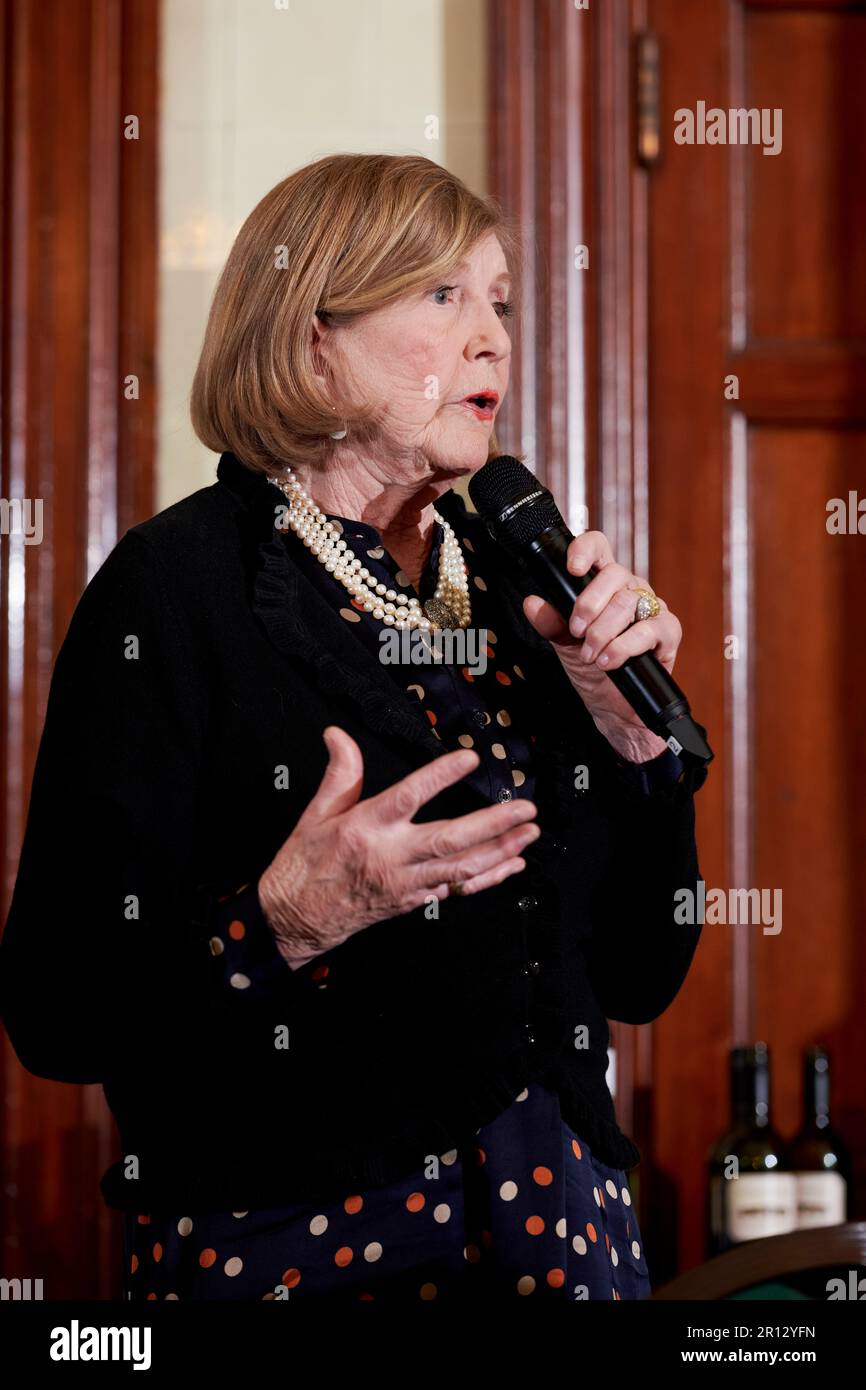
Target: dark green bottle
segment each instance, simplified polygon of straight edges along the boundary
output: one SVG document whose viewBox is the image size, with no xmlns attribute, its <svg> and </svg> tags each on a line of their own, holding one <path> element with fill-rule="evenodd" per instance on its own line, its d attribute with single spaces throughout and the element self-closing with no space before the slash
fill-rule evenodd
<svg viewBox="0 0 866 1390">
<path fill-rule="evenodd" d="M 850 1183 L 850 1159 L 842 1140 L 830 1126 L 830 1060 L 828 1052 L 822 1047 L 814 1046 L 803 1050 L 803 1116 L 801 1129 L 784 1150 L 784 1165 L 794 1176 L 797 1186 L 797 1228 L 836 1225 L 847 1220 L 848 1194 Z"/>
<path fill-rule="evenodd" d="M 769 1111 L 770 1093 L 769 1049 L 766 1043 L 758 1042 L 751 1046 L 733 1048 L 730 1052 L 730 1125 L 710 1150 L 707 1225 L 707 1252 L 709 1257 L 747 1240 L 779 1234 L 795 1229 L 797 1182 L 782 1162 L 783 1143 L 771 1124 Z"/>
</svg>

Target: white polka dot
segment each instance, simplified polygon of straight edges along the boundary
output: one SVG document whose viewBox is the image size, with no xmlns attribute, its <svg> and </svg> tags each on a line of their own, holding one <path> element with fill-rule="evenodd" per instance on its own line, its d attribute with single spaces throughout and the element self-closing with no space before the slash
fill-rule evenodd
<svg viewBox="0 0 866 1390">
<path fill-rule="evenodd" d="M 464 1250 L 464 1256 L 468 1262 L 473 1263 L 479 1262 L 481 1255 L 480 1249 L 474 1245 L 468 1245 Z"/>
<path fill-rule="evenodd" d="M 443 1203 L 436 1206 L 433 1211 L 433 1217 L 436 1222 L 440 1224 L 446 1223 L 451 1218 L 451 1209 L 449 1205 Z"/>
<path fill-rule="evenodd" d="M 499 1193 L 502 1200 L 507 1201 L 513 1200 L 517 1194 L 518 1188 L 516 1183 L 512 1181 L 506 1181 L 500 1186 Z"/>
<path fill-rule="evenodd" d="M 505 759 L 507 756 L 506 750 L 501 743 L 496 742 L 491 745 L 491 750 L 494 756 L 500 759 Z"/>
<path fill-rule="evenodd" d="M 458 1155 L 457 1149 L 451 1149 L 440 1156 L 440 1160 L 444 1165 L 449 1166 L 453 1165 L 456 1162 Z"/>
<path fill-rule="evenodd" d="M 344 530 L 343 526 L 341 522 L 337 520 L 332 520 L 332 525 L 337 534 L 342 535 Z"/>
<path fill-rule="evenodd" d="M 629 1189 L 624 1185 L 621 1190 L 621 1194 L 623 1202 L 627 1206 L 631 1206 L 631 1198 Z"/>
<path fill-rule="evenodd" d="M 411 582 L 410 578 L 406 572 L 401 569 L 396 572 L 395 580 L 398 585 L 402 587 L 411 587 Z"/>
<path fill-rule="evenodd" d="M 186 1236 L 191 1233 L 193 1226 L 192 1220 L 188 1217 L 184 1217 L 179 1220 L 177 1224 L 178 1233 L 182 1236 Z"/>
<path fill-rule="evenodd" d="M 635 1259 L 640 1259 L 641 1255 L 641 1249 L 639 1244 L 636 1240 L 632 1242 L 631 1250 L 633 1255 Z"/>
<path fill-rule="evenodd" d="M 318 1214 L 310 1221 L 309 1226 L 310 1233 L 314 1236 L 319 1236 L 325 1233 L 329 1224 L 327 1216 L 323 1214 Z"/>
<path fill-rule="evenodd" d="M 172 1292 L 165 1295 L 165 1299 L 168 1300 L 178 1301 L 178 1295 Z"/>
<path fill-rule="evenodd" d="M 366 552 L 369 557 L 376 559 L 381 559 L 384 555 L 384 550 L 382 546 L 378 547 L 369 548 Z"/>
<path fill-rule="evenodd" d="M 601 1208 L 601 1197 L 599 1189 L 593 1185 L 593 1194 L 597 1205 Z"/>
<path fill-rule="evenodd" d="M 232 1213 L 235 1218 L 240 1219 L 248 1215 L 248 1211 L 237 1211 Z"/>
<path fill-rule="evenodd" d="M 573 1239 L 572 1244 L 575 1251 L 581 1255 L 585 1255 L 587 1250 L 587 1243 L 583 1236 L 577 1234 Z"/>
<path fill-rule="evenodd" d="M 525 773 L 518 769 L 512 769 L 512 776 L 515 786 L 522 786 L 526 780 Z"/>
<path fill-rule="evenodd" d="M 556 1235 L 561 1239 L 565 1238 L 567 1229 L 565 1218 L 561 1218 L 556 1224 L 555 1229 Z"/>
<path fill-rule="evenodd" d="M 427 1301 L 431 1301 L 436 1298 L 438 1292 L 436 1286 L 431 1283 L 427 1283 L 421 1286 L 419 1293 L 422 1300 Z"/>
<path fill-rule="evenodd" d="M 617 1266 L 619 1262 L 618 1254 L 615 1248 L 611 1246 L 611 1259 L 614 1266 Z"/>
<path fill-rule="evenodd" d="M 528 1096 L 528 1088 L 524 1088 L 515 1098 L 515 1102 L 522 1102 L 526 1100 Z"/>
<path fill-rule="evenodd" d="M 249 987 L 251 983 L 249 977 L 241 973 L 235 973 L 230 978 L 230 982 L 231 986 L 237 989 L 245 989 Z"/>
<path fill-rule="evenodd" d="M 474 547 L 469 539 L 464 537 L 461 540 L 462 545 L 466 547 L 471 553 L 474 553 Z"/>
<path fill-rule="evenodd" d="M 512 668 L 516 675 L 522 679 L 525 679 L 524 673 L 520 667 L 515 664 Z"/>
<path fill-rule="evenodd" d="M 361 622 L 361 615 L 356 610 L 344 607 L 339 610 L 340 614 L 345 620 L 353 622 Z"/>
<path fill-rule="evenodd" d="M 479 576 L 475 576 L 473 581 L 475 585 L 479 590 L 483 591 L 487 591 L 487 586 L 485 581 Z"/>
<path fill-rule="evenodd" d="M 474 747 L 474 740 L 471 735 L 465 734 L 461 734 L 458 738 L 458 743 L 463 747 L 469 749 Z"/>
<path fill-rule="evenodd" d="M 421 685 L 417 684 L 410 684 L 407 688 L 407 692 L 415 692 L 418 696 L 418 698 L 423 700 L 425 695 L 424 689 Z"/>
<path fill-rule="evenodd" d="M 605 1189 L 613 1198 L 617 1198 L 618 1195 L 616 1187 L 614 1183 L 611 1179 L 608 1179 L 605 1184 Z"/>
<path fill-rule="evenodd" d="M 498 640 L 496 633 L 492 629 L 487 629 L 487 639 L 490 644 L 495 644 Z"/>
<path fill-rule="evenodd" d="M 536 1282 L 532 1276 L 526 1275 L 520 1278 L 517 1283 L 517 1290 L 520 1295 L 525 1296 L 530 1294 L 535 1290 Z"/>
<path fill-rule="evenodd" d="M 243 1260 L 239 1257 L 235 1256 L 226 1261 L 224 1265 L 224 1271 L 227 1276 L 234 1277 L 238 1275 L 242 1270 L 243 1266 Z"/>
<path fill-rule="evenodd" d="M 224 944 L 221 938 L 215 936 L 211 938 L 209 943 L 211 954 L 215 956 L 220 956 L 224 951 Z"/>
<path fill-rule="evenodd" d="M 507 710 L 500 710 L 496 716 L 497 721 L 501 726 L 506 727 L 510 726 L 512 721 L 510 715 Z"/>
<path fill-rule="evenodd" d="M 364 1259 L 369 1262 L 373 1262 L 378 1261 L 382 1254 L 383 1250 L 382 1245 L 377 1242 L 372 1242 L 365 1247 L 364 1252 Z"/>
</svg>

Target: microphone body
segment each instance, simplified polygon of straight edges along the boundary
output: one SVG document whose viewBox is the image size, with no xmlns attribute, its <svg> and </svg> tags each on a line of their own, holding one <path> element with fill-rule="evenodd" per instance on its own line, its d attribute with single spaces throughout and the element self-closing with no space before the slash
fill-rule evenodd
<svg viewBox="0 0 866 1390">
<path fill-rule="evenodd" d="M 469 484 L 470 495 L 492 538 L 523 564 L 538 591 L 568 621 L 577 598 L 598 572 L 594 568 L 585 576 L 572 575 L 567 568 L 567 550 L 574 538 L 559 512 L 551 495 L 522 463 L 508 456 L 500 456 L 481 468 Z M 621 667 L 606 674 L 648 728 L 661 737 L 684 762 L 706 767 L 713 757 L 704 728 L 693 719 L 686 696 L 652 651 L 629 658 Z"/>
</svg>

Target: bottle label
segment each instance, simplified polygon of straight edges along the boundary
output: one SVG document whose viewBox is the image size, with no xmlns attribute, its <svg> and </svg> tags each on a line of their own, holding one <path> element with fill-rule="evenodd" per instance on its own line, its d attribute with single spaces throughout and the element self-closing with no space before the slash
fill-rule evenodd
<svg viewBox="0 0 866 1390">
<path fill-rule="evenodd" d="M 792 1173 L 756 1173 L 746 1172 L 735 1178 L 726 1179 L 714 1177 L 711 1198 L 714 1229 L 723 1231 L 731 1242 L 740 1242 L 784 1233 L 797 1228 L 797 1183 Z"/>
<path fill-rule="evenodd" d="M 846 1182 L 838 1171 L 812 1171 L 794 1172 L 797 1189 L 797 1228 L 818 1227 L 844 1223 L 846 1208 Z"/>
</svg>

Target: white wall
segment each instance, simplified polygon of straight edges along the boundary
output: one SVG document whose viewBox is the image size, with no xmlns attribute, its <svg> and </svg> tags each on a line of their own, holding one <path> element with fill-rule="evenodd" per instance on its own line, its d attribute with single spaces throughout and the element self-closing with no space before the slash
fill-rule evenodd
<svg viewBox="0 0 866 1390">
<path fill-rule="evenodd" d="M 485 127 L 486 97 L 484 23 L 486 0 L 162 0 L 160 230 L 160 286 L 158 352 L 157 510 L 214 480 L 217 457 L 198 442 L 189 423 L 188 398 L 213 289 L 236 231 L 265 192 L 299 166 L 330 152 L 421 153 L 450 168 L 478 192 L 486 192 Z M 439 118 L 439 141 L 426 139 L 425 124 L 432 114 Z"/>
</svg>

